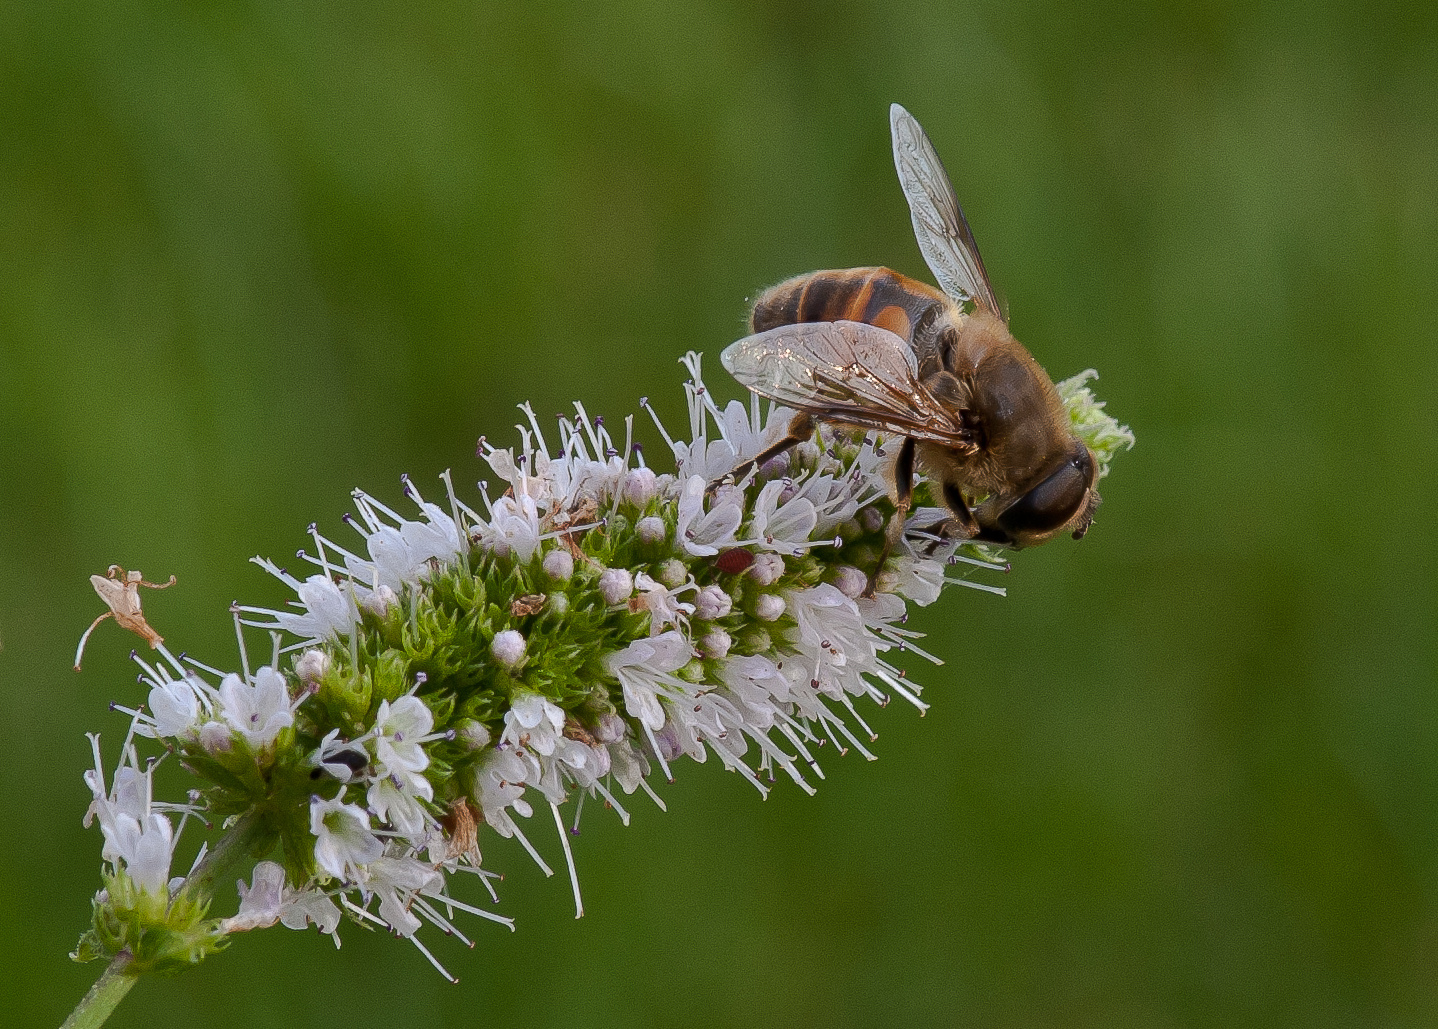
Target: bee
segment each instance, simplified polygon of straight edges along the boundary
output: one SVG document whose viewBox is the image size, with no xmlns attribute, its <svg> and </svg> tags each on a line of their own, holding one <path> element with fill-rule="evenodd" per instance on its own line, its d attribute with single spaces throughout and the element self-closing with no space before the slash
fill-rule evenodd
<svg viewBox="0 0 1438 1029">
<path fill-rule="evenodd" d="M 1095 489 L 1100 469 L 1095 455 L 1072 430 L 1067 412 L 1049 376 L 1012 334 L 990 284 L 974 238 L 939 157 L 920 125 L 901 105 L 892 104 L 890 114 L 894 160 L 920 250 L 943 291 L 884 267 L 818 271 L 791 278 L 763 292 L 752 309 L 749 335 L 724 349 L 723 367 L 752 392 L 797 410 L 783 438 L 732 473 L 736 478 L 813 436 L 816 422 L 901 437 L 892 468 L 894 510 L 878 567 L 901 538 L 912 501 L 915 465 L 934 482 L 950 515 L 930 530 L 943 538 L 985 542 L 1015 549 L 1043 543 L 1063 533 L 1082 538 L 1101 499 Z"/>
</svg>

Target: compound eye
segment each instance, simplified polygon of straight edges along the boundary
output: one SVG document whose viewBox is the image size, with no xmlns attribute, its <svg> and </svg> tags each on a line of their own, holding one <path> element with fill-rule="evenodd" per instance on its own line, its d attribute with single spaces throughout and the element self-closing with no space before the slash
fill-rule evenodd
<svg viewBox="0 0 1438 1029">
<path fill-rule="evenodd" d="M 1059 468 L 1003 512 L 997 520 L 1000 526 L 1014 536 L 1049 533 L 1062 527 L 1077 515 L 1086 503 L 1095 472 L 1091 453 L 1085 448 L 1073 453 Z"/>
</svg>

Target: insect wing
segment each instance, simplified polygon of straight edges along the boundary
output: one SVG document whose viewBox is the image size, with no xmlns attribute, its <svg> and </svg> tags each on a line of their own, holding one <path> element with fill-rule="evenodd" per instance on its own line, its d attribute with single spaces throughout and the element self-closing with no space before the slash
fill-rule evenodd
<svg viewBox="0 0 1438 1029">
<path fill-rule="evenodd" d="M 896 170 L 910 210 L 915 234 L 920 250 L 942 289 L 956 300 L 972 301 L 997 315 L 1002 313 L 993 293 L 976 243 L 938 155 L 919 123 L 900 104 L 891 104 L 891 129 Z"/>
<path fill-rule="evenodd" d="M 960 446 L 970 444 L 956 412 L 950 412 L 918 381 L 916 359 L 909 345 L 899 335 L 870 324 L 843 320 L 783 325 L 739 340 L 725 349 L 720 360 L 734 378 L 760 396 L 837 422 Z"/>
</svg>

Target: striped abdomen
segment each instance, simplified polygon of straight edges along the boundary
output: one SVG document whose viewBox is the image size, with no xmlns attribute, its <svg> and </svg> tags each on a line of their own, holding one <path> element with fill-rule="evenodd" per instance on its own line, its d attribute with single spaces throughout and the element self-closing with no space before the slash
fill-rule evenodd
<svg viewBox="0 0 1438 1029">
<path fill-rule="evenodd" d="M 817 271 L 797 276 L 769 288 L 756 300 L 751 317 L 752 331 L 756 333 L 784 325 L 799 323 L 845 320 L 869 323 L 890 330 L 912 343 L 913 328 L 930 308 L 947 306 L 948 299 L 935 288 L 883 267 L 865 267 L 849 269 Z"/>
</svg>

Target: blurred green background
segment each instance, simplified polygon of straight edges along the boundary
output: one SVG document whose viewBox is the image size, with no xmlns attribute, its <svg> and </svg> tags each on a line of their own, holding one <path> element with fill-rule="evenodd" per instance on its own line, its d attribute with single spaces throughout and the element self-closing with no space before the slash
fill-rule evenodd
<svg viewBox="0 0 1438 1029">
<path fill-rule="evenodd" d="M 397 503 L 402 471 L 433 493 L 440 470 L 476 480 L 475 436 L 509 442 L 516 403 L 529 399 L 546 420 L 577 398 L 615 420 L 647 394 L 677 424 L 683 351 L 716 352 L 742 333 L 746 295 L 794 272 L 877 262 L 924 275 L 890 162 L 886 104 L 900 100 L 925 124 L 949 167 L 1018 335 L 1057 378 L 1097 366 L 1100 394 L 1140 439 L 1116 464 L 1094 532 L 1017 559 L 1007 601 L 956 589 L 918 619 L 947 666 L 913 669 L 936 706 L 923 720 L 900 704 L 874 715 L 880 761 L 831 757 L 817 798 L 781 786 L 766 803 L 715 765 L 682 767 L 666 815 L 638 802 L 630 829 L 592 808 L 577 850 L 589 914 L 576 924 L 563 880 L 543 880 L 517 846 L 489 839 L 516 935 L 472 921 L 476 950 L 429 938 L 462 984 L 447 986 L 410 946 L 350 928 L 340 953 L 313 933 L 262 932 L 185 977 L 141 983 L 111 1025 L 980 1026 L 1417 1026 L 1438 1023 L 1438 692 L 1435 688 L 1434 436 L 1438 431 L 1438 6 L 1422 3 L 783 3 L 178 3 L 7 4 L 0 26 L 0 718 L 10 731 L 0 755 L 0 935 L 11 1024 L 57 1025 L 100 970 L 67 962 L 97 884 L 99 833 L 81 829 L 88 730 L 103 730 L 111 753 L 126 724 L 107 702 L 138 702 L 128 636 L 102 625 L 79 676 L 69 670 L 76 638 L 101 608 L 85 577 L 115 562 L 180 584 L 146 606 L 175 649 L 233 665 L 228 602 L 278 603 L 279 586 L 244 559 L 292 554 L 313 519 L 336 535 L 354 485 Z"/>
</svg>

